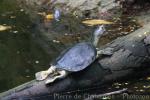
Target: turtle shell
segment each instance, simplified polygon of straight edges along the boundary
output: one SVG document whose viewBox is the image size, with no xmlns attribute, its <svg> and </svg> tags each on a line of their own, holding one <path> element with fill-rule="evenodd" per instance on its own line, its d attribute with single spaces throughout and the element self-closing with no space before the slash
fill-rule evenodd
<svg viewBox="0 0 150 100">
<path fill-rule="evenodd" d="M 84 43 L 79 43 L 74 46 L 73 47 L 69 49 L 59 57 L 58 58 L 56 61 L 56 65 L 54 65 L 58 68 L 73 72 L 76 72 L 84 69 L 92 63 L 96 58 L 96 48 L 90 43 L 86 43 L 86 42 Z"/>
</svg>

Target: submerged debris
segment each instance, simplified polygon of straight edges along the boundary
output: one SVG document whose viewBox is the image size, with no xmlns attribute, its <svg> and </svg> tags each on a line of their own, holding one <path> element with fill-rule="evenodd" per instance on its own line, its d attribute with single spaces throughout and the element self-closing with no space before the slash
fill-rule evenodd
<svg viewBox="0 0 150 100">
<path fill-rule="evenodd" d="M 0 25 L 0 31 L 3 31 L 8 30 L 12 28 L 11 26 Z"/>
<path fill-rule="evenodd" d="M 150 80 L 150 77 L 147 77 L 147 80 Z"/>
<path fill-rule="evenodd" d="M 20 9 L 21 12 L 25 11 L 23 10 L 25 9 Z"/>
<path fill-rule="evenodd" d="M 15 16 L 10 16 L 11 19 L 15 19 L 17 17 Z"/>
<path fill-rule="evenodd" d="M 15 32 L 15 34 L 19 32 L 17 31 L 13 31 L 14 34 Z"/>
<path fill-rule="evenodd" d="M 38 59 L 37 61 L 35 61 L 36 64 L 40 64 L 39 63 Z"/>
<path fill-rule="evenodd" d="M 47 15 L 46 14 L 45 12 L 39 12 L 36 14 L 43 16 Z"/>
</svg>

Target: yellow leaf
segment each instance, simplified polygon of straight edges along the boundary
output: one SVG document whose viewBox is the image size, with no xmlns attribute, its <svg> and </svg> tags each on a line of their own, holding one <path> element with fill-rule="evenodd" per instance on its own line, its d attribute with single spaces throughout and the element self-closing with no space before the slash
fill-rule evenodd
<svg viewBox="0 0 150 100">
<path fill-rule="evenodd" d="M 4 31 L 12 28 L 13 27 L 9 26 L 0 25 L 0 31 Z"/>
<path fill-rule="evenodd" d="M 113 22 L 105 21 L 106 20 L 94 19 L 90 19 L 92 20 L 87 20 L 81 22 L 83 23 L 91 26 L 95 25 L 106 24 L 113 24 Z"/>
<path fill-rule="evenodd" d="M 45 17 L 46 20 L 52 20 L 54 18 L 53 15 L 54 14 L 46 14 L 46 12 L 38 12 L 37 14 Z"/>
<path fill-rule="evenodd" d="M 53 15 L 54 14 L 47 14 L 45 17 L 46 19 L 51 20 L 54 18 Z"/>
</svg>

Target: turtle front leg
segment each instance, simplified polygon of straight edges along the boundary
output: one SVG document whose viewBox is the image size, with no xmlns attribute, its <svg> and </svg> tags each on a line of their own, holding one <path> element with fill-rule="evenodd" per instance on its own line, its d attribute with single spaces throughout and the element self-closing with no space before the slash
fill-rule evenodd
<svg viewBox="0 0 150 100">
<path fill-rule="evenodd" d="M 101 55 L 106 55 L 111 56 L 114 52 L 114 48 L 111 48 L 109 47 L 101 50 L 97 50 L 97 58 Z"/>
<path fill-rule="evenodd" d="M 37 81 L 38 80 L 43 80 L 47 78 L 49 74 L 53 73 L 54 71 L 55 73 L 56 67 L 55 66 L 51 66 L 48 70 L 44 71 L 37 72 L 35 75 Z"/>
<path fill-rule="evenodd" d="M 49 84 L 54 82 L 56 79 L 60 79 L 65 78 L 68 74 L 68 72 L 64 70 L 59 71 L 57 72 L 61 75 L 56 76 L 52 78 L 48 78 L 45 83 L 45 84 Z"/>
</svg>

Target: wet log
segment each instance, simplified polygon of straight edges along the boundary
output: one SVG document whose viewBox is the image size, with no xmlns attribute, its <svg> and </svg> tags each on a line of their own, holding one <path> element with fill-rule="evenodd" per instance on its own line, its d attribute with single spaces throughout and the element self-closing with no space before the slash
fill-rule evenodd
<svg viewBox="0 0 150 100">
<path fill-rule="evenodd" d="M 55 82 L 49 85 L 45 85 L 43 81 L 38 81 L 34 80 L 30 82 L 3 93 L 0 94 L 0 99 L 3 100 L 10 100 L 14 99 L 21 100 L 31 100 L 29 99 L 36 100 L 46 100 L 51 97 L 54 99 L 54 94 L 57 93 L 65 92 L 78 89 L 81 89 L 98 85 L 102 85 L 107 82 L 118 80 L 128 76 L 129 75 L 133 76 L 134 75 L 141 75 L 146 73 L 150 73 L 150 67 L 149 69 L 150 61 L 150 27 L 150 23 L 147 23 L 142 27 L 129 35 L 118 38 L 110 43 L 101 48 L 101 49 L 109 47 L 114 48 L 114 52 L 112 56 L 103 56 L 88 67 L 84 70 L 79 72 L 70 74 L 69 76 L 64 79 L 60 80 L 58 80 Z"/>
</svg>

